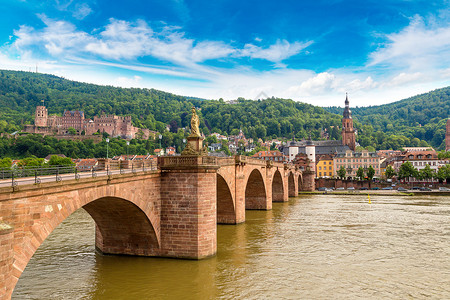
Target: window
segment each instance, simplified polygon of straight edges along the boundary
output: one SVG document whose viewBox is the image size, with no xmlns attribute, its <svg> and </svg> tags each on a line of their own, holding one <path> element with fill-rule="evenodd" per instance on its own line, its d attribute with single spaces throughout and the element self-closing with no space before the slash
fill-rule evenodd
<svg viewBox="0 0 450 300">
<path fill-rule="evenodd" d="M 319 168 L 320 171 L 322 169 L 320 165 Z"/>
<path fill-rule="evenodd" d="M 320 177 L 322 175 L 320 171 L 319 174 Z"/>
</svg>

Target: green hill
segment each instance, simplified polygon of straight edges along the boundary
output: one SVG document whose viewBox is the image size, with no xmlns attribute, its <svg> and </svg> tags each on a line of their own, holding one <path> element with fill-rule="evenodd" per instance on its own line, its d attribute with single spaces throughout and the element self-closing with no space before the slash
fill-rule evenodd
<svg viewBox="0 0 450 300">
<path fill-rule="evenodd" d="M 205 100 L 180 96 L 152 89 L 121 88 L 82 83 L 68 80 L 53 75 L 3 70 L 0 74 L 0 132 L 11 132 L 22 129 L 23 124 L 32 124 L 35 107 L 44 100 L 50 114 L 61 114 L 66 110 L 83 110 L 87 119 L 102 113 L 121 115 L 131 115 L 134 125 L 162 132 L 169 125 L 174 133 L 180 128 L 189 126 L 190 116 L 190 109 L 193 105 L 199 108 L 201 119 L 200 129 L 206 134 L 217 132 L 224 134 L 236 134 L 241 128 L 247 137 L 268 139 L 273 137 L 290 138 L 294 135 L 297 139 L 306 138 L 310 133 L 313 139 L 320 139 L 321 130 L 329 132 L 332 139 L 339 139 L 341 122 L 342 108 L 323 108 L 291 100 L 274 98 L 256 101 L 239 98 L 231 104 L 220 100 Z M 422 95 L 434 103 L 439 99 L 441 107 L 446 107 L 435 113 L 434 107 L 439 105 L 427 103 L 426 108 L 421 109 L 420 101 L 414 98 L 402 100 L 403 104 L 395 103 L 377 107 L 363 108 L 353 108 L 355 119 L 355 127 L 359 130 L 357 140 L 363 147 L 372 146 L 378 149 L 398 149 L 405 146 L 415 146 L 431 144 L 436 147 L 442 145 L 444 116 L 449 114 L 448 88 Z M 411 123 L 414 117 L 415 123 Z"/>
</svg>

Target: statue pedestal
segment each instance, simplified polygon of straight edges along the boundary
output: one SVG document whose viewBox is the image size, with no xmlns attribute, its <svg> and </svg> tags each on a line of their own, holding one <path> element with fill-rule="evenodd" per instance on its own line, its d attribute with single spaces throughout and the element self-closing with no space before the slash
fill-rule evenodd
<svg viewBox="0 0 450 300">
<path fill-rule="evenodd" d="M 203 147 L 203 140 L 205 139 L 199 136 L 189 136 L 187 139 L 187 143 L 185 148 L 182 152 L 183 157 L 184 156 L 195 156 L 206 155 L 207 151 L 206 147 Z"/>
</svg>

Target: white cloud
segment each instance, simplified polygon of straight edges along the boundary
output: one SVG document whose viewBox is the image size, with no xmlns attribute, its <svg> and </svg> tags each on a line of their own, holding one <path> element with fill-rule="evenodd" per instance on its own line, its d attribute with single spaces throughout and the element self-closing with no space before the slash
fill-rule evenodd
<svg viewBox="0 0 450 300">
<path fill-rule="evenodd" d="M 76 19 L 81 20 L 88 16 L 88 15 L 92 13 L 92 9 L 90 8 L 88 4 L 84 3 L 77 3 L 75 6 L 75 10 L 72 15 L 76 18 Z"/>
<path fill-rule="evenodd" d="M 38 29 L 24 25 L 14 32 L 15 38 L 0 48 L 0 68 L 26 70 L 38 64 L 41 71 L 87 82 L 128 87 L 151 87 L 180 94 L 200 97 L 234 99 L 238 97 L 253 99 L 262 92 L 270 96 L 290 98 L 318 105 L 341 105 L 348 90 L 352 105 L 374 105 L 404 98 L 450 84 L 448 56 L 441 58 L 442 65 L 440 69 L 432 64 L 422 70 L 410 70 L 411 61 L 418 62 L 417 56 L 422 56 L 431 62 L 439 61 L 437 57 L 424 53 L 446 53 L 446 41 L 433 41 L 436 45 L 411 50 L 412 54 L 400 54 L 412 39 L 407 33 L 409 28 L 418 28 L 427 33 L 431 29 L 411 23 L 406 29 L 395 35 L 391 35 L 385 47 L 372 54 L 372 64 L 358 70 L 342 69 L 329 70 L 319 73 L 309 70 L 295 70 L 288 67 L 269 71 L 257 71 L 248 66 L 228 68 L 212 67 L 202 63 L 208 60 L 230 60 L 242 57 L 253 59 L 263 59 L 279 65 L 285 60 L 304 51 L 312 42 L 289 42 L 281 39 L 272 45 L 260 46 L 248 44 L 241 48 L 222 41 L 199 41 L 186 37 L 181 28 L 172 26 L 161 28 L 151 27 L 147 22 L 140 20 L 133 22 L 111 19 L 106 26 L 89 32 L 81 31 L 69 22 L 49 19 L 41 14 L 45 27 Z M 383 77 L 377 75 L 376 69 L 382 64 L 395 66 L 395 75 L 389 68 Z M 148 56 L 168 63 L 143 64 L 140 58 Z M 44 48 L 51 58 L 41 60 L 34 55 Z M 443 26 L 432 30 L 441 38 L 445 31 Z M 134 76 L 123 76 L 123 70 Z"/>
<path fill-rule="evenodd" d="M 439 66 L 448 65 L 450 62 L 450 26 L 448 22 L 441 26 L 431 21 L 427 25 L 421 16 L 415 16 L 407 27 L 399 32 L 386 35 L 387 41 L 385 45 L 370 55 L 370 61 L 369 66 L 384 64 L 407 68 L 411 70 L 418 70 L 434 68 L 439 68 Z"/>
<path fill-rule="evenodd" d="M 44 47 L 50 55 L 57 56 L 70 54 L 74 56 L 81 56 L 91 54 L 97 55 L 103 58 L 116 60 L 125 59 L 134 59 L 145 56 L 150 56 L 179 65 L 199 68 L 198 64 L 208 60 L 236 57 L 246 57 L 262 59 L 277 63 L 297 54 L 312 42 L 302 43 L 298 42 L 290 43 L 286 40 L 278 41 L 274 44 L 264 48 L 250 44 L 245 45 L 243 49 L 236 48 L 222 41 L 197 41 L 186 37 L 179 27 L 167 26 L 159 31 L 155 31 L 143 20 L 132 22 L 110 19 L 108 24 L 102 29 L 94 31 L 93 35 L 79 30 L 72 24 L 66 21 L 59 21 L 50 19 L 41 14 L 41 20 L 47 25 L 43 29 L 37 30 L 31 27 L 25 26 L 14 32 L 17 38 L 13 44 L 19 52 L 24 51 L 32 47 Z"/>
<path fill-rule="evenodd" d="M 310 41 L 303 43 L 298 42 L 290 43 L 285 40 L 277 40 L 277 42 L 267 48 L 263 48 L 252 44 L 246 44 L 242 50 L 240 51 L 239 56 L 254 58 L 263 59 L 273 62 L 278 63 L 288 58 L 298 54 L 302 50 L 313 43 Z"/>
<path fill-rule="evenodd" d="M 49 19 L 44 15 L 39 15 L 46 26 L 43 30 L 35 30 L 34 28 L 24 25 L 20 26 L 19 30 L 15 30 L 14 34 L 17 38 L 12 44 L 14 48 L 21 52 L 33 47 L 44 47 L 51 55 L 56 56 L 71 50 L 79 51 L 79 47 L 91 39 L 85 32 L 77 31 L 74 25 L 68 22 L 62 21 L 54 21 Z"/>
<path fill-rule="evenodd" d="M 331 90 L 337 86 L 337 80 L 335 75 L 327 72 L 323 72 L 311 77 L 304 81 L 299 85 L 295 86 L 291 86 L 288 91 L 294 93 L 303 94 L 301 95 L 310 96 L 316 94 L 322 94 L 326 92 Z"/>
<path fill-rule="evenodd" d="M 128 77 L 122 77 L 124 76 L 119 77 L 115 80 L 115 84 L 112 85 L 114 85 L 124 87 L 141 87 L 140 82 L 142 81 L 142 77 L 136 75 L 130 78 Z"/>
<path fill-rule="evenodd" d="M 420 73 L 421 72 L 410 73 L 406 73 L 402 72 L 394 77 L 389 81 L 385 85 L 392 86 L 396 86 L 403 85 L 406 83 L 415 82 L 413 81 L 423 80 L 424 74 Z"/>
</svg>

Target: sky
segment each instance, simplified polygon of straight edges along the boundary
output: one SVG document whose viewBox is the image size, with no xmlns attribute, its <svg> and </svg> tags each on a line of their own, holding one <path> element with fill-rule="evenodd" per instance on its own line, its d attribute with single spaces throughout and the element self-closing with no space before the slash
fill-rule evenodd
<svg viewBox="0 0 450 300">
<path fill-rule="evenodd" d="M 256 99 L 270 97 L 286 98 L 321 106 L 343 106 L 346 92 L 352 106 L 367 106 L 388 103 L 450 85 L 450 1 L 416 0 L 342 0 L 271 0 L 149 0 L 145 1 L 91 0 L 0 0 L 0 69 L 35 71 L 57 75 L 68 79 L 97 84 L 130 87 L 153 88 L 181 95 L 209 99 Z"/>
</svg>

